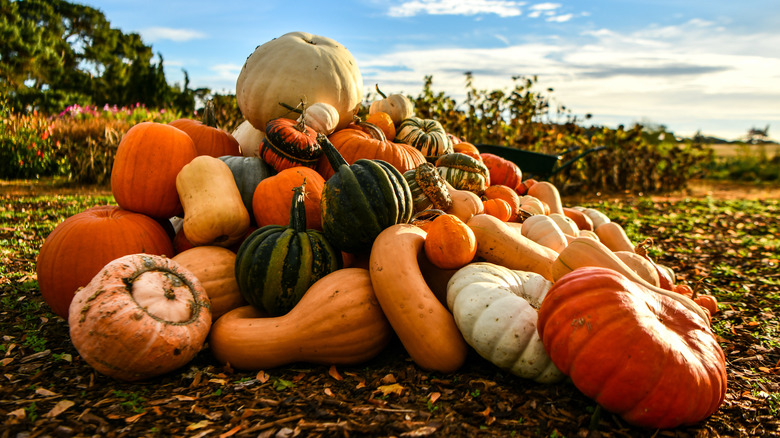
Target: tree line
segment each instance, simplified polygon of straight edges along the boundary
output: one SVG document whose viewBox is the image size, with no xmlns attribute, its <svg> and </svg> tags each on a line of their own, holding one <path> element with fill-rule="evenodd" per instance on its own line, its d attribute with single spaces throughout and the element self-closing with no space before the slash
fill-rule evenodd
<svg viewBox="0 0 780 438">
<path fill-rule="evenodd" d="M 47 114 L 57 113 L 72 104 L 101 106 L 106 105 L 130 106 L 139 103 L 156 108 L 168 108 L 185 113 L 192 113 L 198 100 L 210 94 L 207 88 L 190 89 L 188 74 L 184 70 L 184 84 L 170 85 L 164 75 L 162 54 L 153 54 L 152 47 L 145 44 L 138 33 L 125 33 L 113 27 L 100 10 L 87 6 L 60 0 L 0 0 L 0 92 L 15 111 L 24 112 L 35 110 Z"/>
</svg>

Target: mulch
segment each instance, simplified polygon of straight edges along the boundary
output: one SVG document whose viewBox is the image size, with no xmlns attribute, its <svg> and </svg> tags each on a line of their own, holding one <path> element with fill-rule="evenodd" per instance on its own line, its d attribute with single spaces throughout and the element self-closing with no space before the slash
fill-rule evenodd
<svg viewBox="0 0 780 438">
<path fill-rule="evenodd" d="M 729 290 L 742 286 L 740 303 L 729 303 L 730 297 L 720 296 L 722 312 L 713 319 L 729 333 L 720 340 L 726 354 L 729 386 L 725 402 L 715 414 L 698 424 L 666 430 L 650 430 L 630 426 L 580 393 L 569 381 L 547 386 L 519 378 L 502 371 L 472 352 L 463 368 L 452 374 L 431 373 L 416 366 L 396 339 L 377 357 L 357 367 L 299 364 L 256 372 L 241 372 L 218 364 L 206 346 L 186 368 L 142 383 L 119 382 L 98 374 L 81 359 L 69 341 L 67 322 L 50 314 L 38 295 L 34 275 L 14 280 L 0 278 L 2 339 L 0 357 L 0 437 L 79 436 L 124 437 L 151 436 L 211 437 L 378 436 L 419 437 L 433 436 L 656 437 L 780 436 L 780 360 L 777 306 L 768 306 L 765 296 L 778 293 L 777 283 L 751 282 L 751 273 L 777 278 L 777 260 L 766 262 L 759 247 L 745 255 L 742 242 L 729 238 L 727 225 L 755 230 L 756 235 L 778 228 L 776 219 L 746 214 L 708 218 L 715 227 L 705 238 L 692 239 L 675 231 L 671 223 L 661 231 L 664 254 L 657 260 L 674 268 L 679 280 L 694 283 L 706 276 L 707 287 Z M 32 259 L 9 255 L 5 248 L 2 256 L 9 272 L 34 272 Z M 46 342 L 46 349 L 38 352 L 25 337 L 32 326 Z M 732 274 L 707 277 L 713 266 L 724 264 L 733 267 Z M 672 199 L 657 199 L 651 208 L 667 210 L 676 208 Z M 7 302 L 21 290 L 30 290 L 19 302 Z M 11 230 L 0 230 L 0 240 L 9 238 Z M 657 229 L 642 229 L 643 234 L 659 233 Z M 46 236 L 29 236 L 38 241 Z"/>
</svg>

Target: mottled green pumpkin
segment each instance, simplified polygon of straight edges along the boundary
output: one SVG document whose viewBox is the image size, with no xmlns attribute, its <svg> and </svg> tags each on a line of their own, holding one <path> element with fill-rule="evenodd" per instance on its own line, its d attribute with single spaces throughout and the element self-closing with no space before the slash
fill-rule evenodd
<svg viewBox="0 0 780 438">
<path fill-rule="evenodd" d="M 481 196 L 490 184 L 490 177 L 489 170 L 483 162 L 471 156 L 461 153 L 450 153 L 440 156 L 436 161 L 436 167 L 443 179 L 447 181 L 453 188 L 460 190 L 466 190 Z"/>
<path fill-rule="evenodd" d="M 320 140 L 324 153 L 335 173 L 326 181 L 321 198 L 323 232 L 329 241 L 342 251 L 356 253 L 368 251 L 376 238 L 382 230 L 396 224 L 409 222 L 413 213 L 412 195 L 408 184 L 401 173 L 393 165 L 381 160 L 358 159 L 350 166 L 326 137 L 321 135 Z"/>
<path fill-rule="evenodd" d="M 446 210 L 450 208 L 452 204 L 452 198 L 443 178 L 433 164 L 426 162 L 419 165 L 414 169 L 410 169 L 402 174 L 409 185 L 413 200 L 414 212 L 417 213 L 432 208 L 442 210 Z"/>
<path fill-rule="evenodd" d="M 240 292 L 246 301 L 257 308 L 265 310 L 273 316 L 279 316 L 285 314 L 293 308 L 312 284 L 324 276 L 342 267 L 341 253 L 334 248 L 320 231 L 306 228 L 306 216 L 304 204 L 304 185 L 296 188 L 291 210 L 291 218 L 289 226 L 267 225 L 256 230 L 243 242 L 238 251 L 236 259 L 235 272 Z"/>
</svg>

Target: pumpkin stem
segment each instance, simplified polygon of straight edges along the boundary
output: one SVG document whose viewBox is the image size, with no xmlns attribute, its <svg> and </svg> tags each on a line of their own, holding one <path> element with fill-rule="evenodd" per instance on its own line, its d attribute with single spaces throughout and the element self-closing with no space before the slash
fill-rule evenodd
<svg viewBox="0 0 780 438">
<path fill-rule="evenodd" d="M 205 106 L 202 123 L 207 126 L 216 128 L 217 124 L 216 125 L 215 105 L 213 100 L 208 100 Z"/>
<path fill-rule="evenodd" d="M 324 134 L 318 133 L 317 140 L 323 150 L 326 157 L 328 161 L 334 172 L 338 172 L 340 167 L 343 165 L 349 165 L 343 157 L 338 151 L 335 147 L 330 141 Z"/>
<path fill-rule="evenodd" d="M 292 112 L 294 112 L 301 115 L 302 111 L 301 109 L 297 107 L 293 107 L 290 105 L 283 102 L 278 102 L 279 105 L 283 107 Z"/>
<path fill-rule="evenodd" d="M 292 189 L 294 193 L 291 206 L 291 215 L 289 227 L 293 229 L 296 233 L 305 232 L 307 228 L 307 220 L 304 200 L 305 198 L 304 192 L 306 181 L 305 177 L 301 185 Z"/>
<path fill-rule="evenodd" d="M 381 97 L 385 99 L 387 98 L 386 94 L 381 91 L 378 86 L 378 84 L 375 84 L 375 87 L 377 92 Z"/>
<path fill-rule="evenodd" d="M 304 100 L 301 100 L 299 104 L 295 108 L 283 102 L 279 102 L 279 104 L 290 111 L 301 115 L 298 119 L 295 127 L 299 132 L 306 133 L 305 115 L 306 105 Z"/>
</svg>

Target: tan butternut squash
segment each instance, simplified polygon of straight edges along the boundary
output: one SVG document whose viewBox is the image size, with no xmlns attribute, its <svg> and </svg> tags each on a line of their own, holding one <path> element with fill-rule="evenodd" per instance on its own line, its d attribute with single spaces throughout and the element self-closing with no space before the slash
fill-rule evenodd
<svg viewBox="0 0 780 438">
<path fill-rule="evenodd" d="M 474 215 L 483 213 L 484 209 L 484 205 L 479 196 L 472 192 L 465 190 L 456 189 L 445 181 L 445 183 L 452 199 L 452 205 L 445 212 L 456 216 L 465 223 Z"/>
<path fill-rule="evenodd" d="M 592 266 L 612 269 L 622 274 L 630 280 L 640 284 L 655 292 L 672 298 L 678 301 L 687 308 L 699 316 L 705 321 L 709 321 L 708 317 L 701 307 L 689 298 L 666 289 L 653 285 L 645 280 L 619 259 L 610 249 L 600 242 L 587 237 L 579 237 L 571 242 L 559 255 L 552 265 L 553 280 L 556 281 L 566 274 L 580 267 Z"/>
<path fill-rule="evenodd" d="M 477 239 L 477 256 L 488 262 L 503 266 L 510 269 L 535 272 L 552 281 L 552 265 L 558 256 L 557 252 L 530 239 L 515 231 L 504 222 L 492 216 L 484 214 L 480 214 L 472 217 L 467 223 L 472 229 Z"/>
<path fill-rule="evenodd" d="M 183 231 L 188 241 L 196 246 L 209 245 L 228 247 L 244 238 L 250 225 L 250 218 L 232 173 L 227 164 L 217 158 L 206 155 L 197 157 L 182 168 L 176 179 L 176 187 L 184 210 Z"/>
<path fill-rule="evenodd" d="M 429 288 L 423 276 L 418 261 L 418 256 L 423 250 L 426 233 L 418 227 L 408 224 L 397 224 L 383 230 L 373 243 L 370 258 L 370 274 L 374 291 L 384 313 L 406 350 L 417 365 L 424 369 L 446 373 L 454 372 L 462 366 L 467 356 L 468 347 L 455 323 L 453 316 Z"/>
<path fill-rule="evenodd" d="M 240 307 L 225 314 L 212 326 L 209 345 L 217 360 L 232 367 L 247 370 L 261 370 L 298 362 L 325 364 L 359 364 L 374 357 L 383 350 L 392 337 L 392 330 L 375 297 L 368 271 L 360 268 L 345 268 L 331 273 L 314 283 L 290 312 L 280 317 L 264 317 L 263 313 L 251 306 Z"/>
<path fill-rule="evenodd" d="M 563 214 L 564 212 L 560 194 L 556 186 L 549 182 L 545 181 L 541 181 L 532 185 L 528 190 L 527 195 L 535 197 L 549 206 L 549 213 L 556 213 Z"/>
<path fill-rule="evenodd" d="M 554 220 L 549 215 L 534 215 L 524 221 L 520 229 L 522 235 L 530 239 L 559 253 L 567 244 L 567 238 Z"/>
<path fill-rule="evenodd" d="M 624 263 L 646 281 L 656 286 L 661 287 L 658 271 L 651 261 L 632 251 L 614 251 L 614 254 Z"/>
<path fill-rule="evenodd" d="M 199 246 L 184 251 L 171 258 L 179 264 L 179 265 L 188 270 L 200 281 L 211 303 L 212 320 L 216 320 L 225 313 L 231 310 L 248 304 L 241 294 L 235 276 L 235 267 L 236 253 L 226 248 L 215 246 Z"/>
<path fill-rule="evenodd" d="M 598 209 L 587 207 L 576 206 L 572 208 L 580 211 L 591 219 L 591 221 L 593 224 L 593 229 L 605 223 L 610 222 L 610 218 Z"/>
<path fill-rule="evenodd" d="M 550 213 L 548 216 L 553 219 L 563 233 L 567 235 L 577 237 L 579 234 L 579 230 L 576 224 L 573 220 L 566 216 L 562 214 L 558 213 Z"/>
<path fill-rule="evenodd" d="M 635 245 L 631 242 L 622 226 L 614 221 L 610 221 L 602 224 L 595 228 L 595 232 L 603 244 L 612 251 L 627 251 L 634 252 Z"/>
</svg>

